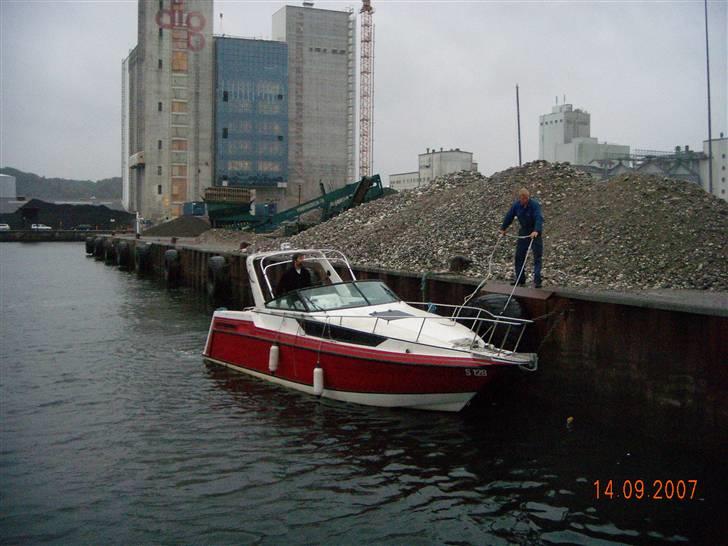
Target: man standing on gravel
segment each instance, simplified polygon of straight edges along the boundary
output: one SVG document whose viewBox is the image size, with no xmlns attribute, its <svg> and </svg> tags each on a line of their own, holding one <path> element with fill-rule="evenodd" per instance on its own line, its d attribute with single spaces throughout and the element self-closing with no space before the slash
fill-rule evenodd
<svg viewBox="0 0 728 546">
<path fill-rule="evenodd" d="M 515 262 L 515 279 L 514 283 L 523 286 L 527 277 L 526 272 L 523 271 L 529 245 L 532 240 L 532 249 L 534 260 L 534 288 L 541 288 L 542 284 L 541 274 L 543 247 L 542 233 L 543 227 L 543 217 L 540 204 L 530 197 L 530 193 L 525 187 L 518 191 L 518 198 L 504 217 L 500 231 L 500 235 L 505 235 L 506 231 L 516 216 L 520 224 L 519 237 L 516 247 Z"/>
</svg>

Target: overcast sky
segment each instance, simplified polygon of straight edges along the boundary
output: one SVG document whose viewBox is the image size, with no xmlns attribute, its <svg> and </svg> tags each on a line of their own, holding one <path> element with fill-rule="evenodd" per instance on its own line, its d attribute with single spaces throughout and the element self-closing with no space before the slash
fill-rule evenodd
<svg viewBox="0 0 728 546">
<path fill-rule="evenodd" d="M 471 150 L 485 175 L 518 163 L 515 98 L 515 85 L 519 83 L 524 163 L 538 158 L 538 115 L 550 112 L 557 96 L 591 113 L 591 137 L 640 149 L 670 150 L 678 145 L 701 149 L 708 132 L 704 12 L 703 1 L 599 1 L 569 2 L 413 1 L 375 1 L 374 141 L 374 171 L 384 175 L 417 169 L 417 155 L 429 147 Z M 97 179 L 120 175 L 121 61 L 136 44 L 137 0 L 60 1 L 1 0 L 0 9 L 0 164 L 51 177 Z M 709 16 L 713 134 L 728 133 L 728 1 L 708 2 Z M 215 32 L 244 37 L 271 38 L 271 15 L 286 2 L 219 0 L 215 2 Z M 360 8 L 360 2 L 315 2 L 315 6 L 333 9 Z"/>
</svg>

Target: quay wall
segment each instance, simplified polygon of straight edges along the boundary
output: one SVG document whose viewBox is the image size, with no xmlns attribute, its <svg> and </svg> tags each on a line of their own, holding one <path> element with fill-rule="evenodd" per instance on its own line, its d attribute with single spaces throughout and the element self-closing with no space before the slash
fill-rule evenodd
<svg viewBox="0 0 728 546">
<path fill-rule="evenodd" d="M 508 388 L 526 404 L 530 399 L 554 407 L 563 418 L 574 415 L 622 426 L 649 437 L 657 435 L 674 443 L 692 445 L 698 449 L 725 450 L 728 424 L 728 310 L 726 294 L 669 294 L 590 292 L 563 289 L 541 290 L 518 288 L 514 294 L 529 318 L 536 319 L 525 349 L 539 352 L 539 370 L 534 373 L 523 372 Z M 245 263 L 246 255 L 238 251 L 222 252 L 216 249 L 157 240 L 151 243 L 150 274 L 165 279 L 165 251 L 176 248 L 179 258 L 179 276 L 173 281 L 198 291 L 209 291 L 209 258 L 222 255 L 226 260 L 229 283 L 220 304 L 235 309 L 253 305 Z M 352 267 L 359 279 L 377 278 L 383 280 L 404 300 L 459 304 L 474 290 L 480 280 L 456 275 L 400 272 L 368 267 Z M 489 282 L 482 292 L 509 294 L 510 286 Z M 141 242 L 130 237 L 113 237 L 112 241 L 126 240 L 132 246 Z"/>
</svg>

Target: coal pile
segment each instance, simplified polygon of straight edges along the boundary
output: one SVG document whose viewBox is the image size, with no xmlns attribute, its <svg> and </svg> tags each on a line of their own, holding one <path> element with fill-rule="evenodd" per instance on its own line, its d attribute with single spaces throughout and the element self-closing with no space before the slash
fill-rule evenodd
<svg viewBox="0 0 728 546">
<path fill-rule="evenodd" d="M 594 181 L 589 175 L 564 164 L 537 161 L 487 177 L 472 172 L 460 172 L 436 179 L 428 186 L 396 194 L 365 204 L 289 239 L 295 248 L 323 247 L 340 249 L 356 264 L 415 272 L 445 272 L 452 256 L 462 256 L 473 262 L 464 274 L 483 278 L 490 268 L 493 279 L 507 281 L 513 278 L 514 239 L 499 237 L 498 231 L 503 217 L 520 187 L 527 187 L 543 207 L 544 218 L 544 285 L 625 290 L 658 288 L 728 290 L 728 246 L 724 243 L 728 228 L 728 203 L 708 194 L 694 184 L 648 175 L 629 174 L 604 182 Z M 508 234 L 515 235 L 518 227 L 516 219 Z"/>
<path fill-rule="evenodd" d="M 135 215 L 119 210 L 111 209 L 104 205 L 80 205 L 48 203 L 38 199 L 32 199 L 13 213 L 0 215 L 0 223 L 7 223 L 14 229 L 29 229 L 33 223 L 43 223 L 55 229 L 73 229 L 77 226 L 83 224 L 89 225 L 96 229 L 114 229 L 121 230 L 130 229 L 133 225 Z"/>
</svg>

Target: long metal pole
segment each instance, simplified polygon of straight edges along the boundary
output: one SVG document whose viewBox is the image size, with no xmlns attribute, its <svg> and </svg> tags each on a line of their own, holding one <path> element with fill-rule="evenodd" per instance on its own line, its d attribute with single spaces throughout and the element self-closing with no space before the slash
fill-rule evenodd
<svg viewBox="0 0 728 546">
<path fill-rule="evenodd" d="M 710 78 L 709 48 L 708 27 L 708 15 L 707 0 L 704 0 L 705 20 L 706 59 L 707 90 L 708 108 L 708 165 L 709 177 L 708 192 L 712 194 L 713 190 L 712 179 L 712 128 L 711 105 Z"/>
<path fill-rule="evenodd" d="M 522 166 L 521 140 L 520 112 L 519 95 L 519 87 L 520 86 L 516 85 L 516 94 L 517 116 L 518 142 L 518 148 L 519 166 Z"/>
</svg>

